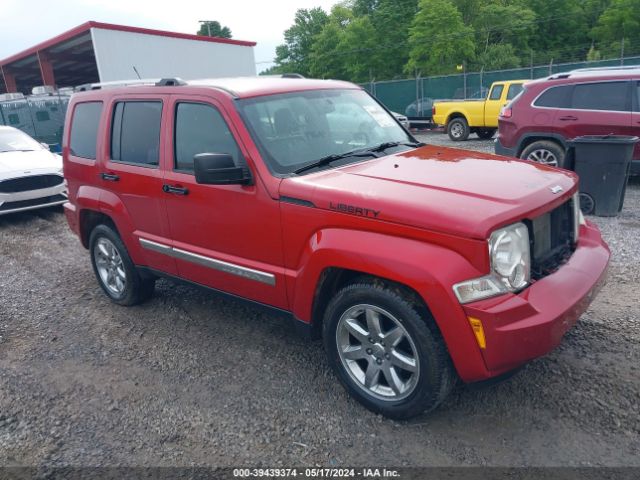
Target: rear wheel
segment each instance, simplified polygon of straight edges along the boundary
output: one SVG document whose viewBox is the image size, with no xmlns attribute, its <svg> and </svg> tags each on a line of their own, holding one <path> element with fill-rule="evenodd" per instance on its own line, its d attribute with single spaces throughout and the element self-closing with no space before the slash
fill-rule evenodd
<svg viewBox="0 0 640 480">
<path fill-rule="evenodd" d="M 496 131 L 496 129 L 488 128 L 481 128 L 476 130 L 477 137 L 484 140 L 493 138 L 494 135 Z"/>
<path fill-rule="evenodd" d="M 140 303 L 150 298 L 154 292 L 155 279 L 144 278 L 139 274 L 130 258 L 126 249 L 118 234 L 107 225 L 97 225 L 91 233 L 89 244 L 92 265 L 97 279 L 104 292 L 117 304 L 128 306 Z"/>
<path fill-rule="evenodd" d="M 335 295 L 327 308 L 323 326 L 323 339 L 330 365 L 349 393 L 370 410 L 392 418 L 401 419 L 409 418 L 437 407 L 450 391 L 454 384 L 455 374 L 443 342 L 432 319 L 399 289 L 367 281 L 347 286 Z"/>
<path fill-rule="evenodd" d="M 470 133 L 470 129 L 468 123 L 465 118 L 461 117 L 457 117 L 449 121 L 447 125 L 447 131 L 449 138 L 453 141 L 463 141 L 467 139 Z"/>
<path fill-rule="evenodd" d="M 565 168 L 566 153 L 563 147 L 555 142 L 546 140 L 541 140 L 533 143 L 525 148 L 521 153 L 520 158 L 555 167 Z"/>
</svg>

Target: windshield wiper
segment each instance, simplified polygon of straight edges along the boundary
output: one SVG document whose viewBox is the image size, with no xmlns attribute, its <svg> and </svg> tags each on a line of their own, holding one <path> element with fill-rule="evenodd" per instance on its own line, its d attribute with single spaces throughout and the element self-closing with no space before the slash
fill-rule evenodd
<svg viewBox="0 0 640 480">
<path fill-rule="evenodd" d="M 366 152 L 382 152 L 389 148 L 400 146 L 406 146 L 414 148 L 420 147 L 426 144 L 419 142 L 408 142 L 396 141 L 394 142 L 385 142 L 373 147 L 367 149 Z"/>
<path fill-rule="evenodd" d="M 356 151 L 347 152 L 340 154 L 334 154 L 323 157 L 318 160 L 297 169 L 291 172 L 295 174 L 299 174 L 312 169 L 321 167 L 329 164 L 337 160 L 352 157 L 375 157 L 377 156 L 374 151 L 368 149 L 365 151 L 358 150 Z"/>
</svg>

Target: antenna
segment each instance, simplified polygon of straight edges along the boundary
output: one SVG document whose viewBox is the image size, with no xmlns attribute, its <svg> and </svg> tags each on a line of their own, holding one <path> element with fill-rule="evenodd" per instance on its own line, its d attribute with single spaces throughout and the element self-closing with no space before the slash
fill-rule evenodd
<svg viewBox="0 0 640 480">
<path fill-rule="evenodd" d="M 138 78 L 139 79 L 141 79 L 141 77 L 138 71 L 135 66 L 136 65 L 132 66 L 132 67 Z"/>
</svg>

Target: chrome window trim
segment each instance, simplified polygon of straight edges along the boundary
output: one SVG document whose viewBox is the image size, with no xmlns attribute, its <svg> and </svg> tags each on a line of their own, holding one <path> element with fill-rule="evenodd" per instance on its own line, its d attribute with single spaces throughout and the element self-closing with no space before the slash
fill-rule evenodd
<svg viewBox="0 0 640 480">
<path fill-rule="evenodd" d="M 636 80 L 629 79 L 615 79 L 613 80 L 605 80 L 601 81 L 593 80 L 581 82 L 569 83 L 565 83 L 558 85 L 551 85 L 544 90 L 535 97 L 530 104 L 531 107 L 536 109 L 555 110 L 566 110 L 588 112 L 602 112 L 624 114 L 632 113 L 633 109 L 625 110 L 627 111 L 615 110 L 604 110 L 584 109 L 580 109 L 568 107 L 548 107 L 535 105 L 535 102 L 545 93 L 551 89 L 560 87 L 592 84 L 597 83 L 614 83 L 626 82 L 627 84 Z"/>
<path fill-rule="evenodd" d="M 276 282 L 275 275 L 270 273 L 257 270 L 194 253 L 142 238 L 138 239 L 143 248 L 173 257 L 179 259 L 187 261 L 206 267 L 265 284 L 275 286 Z"/>
</svg>

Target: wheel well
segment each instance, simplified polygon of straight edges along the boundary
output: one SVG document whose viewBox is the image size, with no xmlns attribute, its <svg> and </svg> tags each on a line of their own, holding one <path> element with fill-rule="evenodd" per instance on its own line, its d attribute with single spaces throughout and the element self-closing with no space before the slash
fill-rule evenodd
<svg viewBox="0 0 640 480">
<path fill-rule="evenodd" d="M 114 229 L 117 232 L 115 224 L 111 218 L 103 213 L 92 210 L 82 210 L 80 213 L 80 237 L 82 244 L 85 248 L 89 248 L 89 240 L 92 230 L 97 226 L 101 224 L 107 225 Z"/>
<path fill-rule="evenodd" d="M 450 114 L 447 120 L 447 126 L 453 119 L 458 118 L 463 118 L 466 122 L 466 116 L 463 114 L 459 112 L 455 112 L 451 114 Z"/>
<path fill-rule="evenodd" d="M 565 146 L 558 140 L 552 137 L 536 136 L 532 136 L 534 137 L 529 137 L 523 140 L 519 147 L 518 152 L 517 150 L 516 156 L 519 157 L 526 148 L 532 144 L 538 141 L 547 141 L 552 142 L 556 144 L 564 150 L 566 150 Z"/>
<path fill-rule="evenodd" d="M 372 281 L 376 284 L 384 286 L 402 294 L 414 304 L 424 319 L 433 319 L 433 321 L 425 321 L 435 335 L 442 336 L 428 306 L 419 294 L 412 288 L 400 283 L 381 277 L 358 271 L 334 267 L 329 267 L 323 271 L 316 287 L 312 312 L 312 319 L 313 334 L 316 338 L 321 335 L 323 319 L 325 310 L 328 304 L 336 293 L 347 285 L 356 281 Z"/>
</svg>

